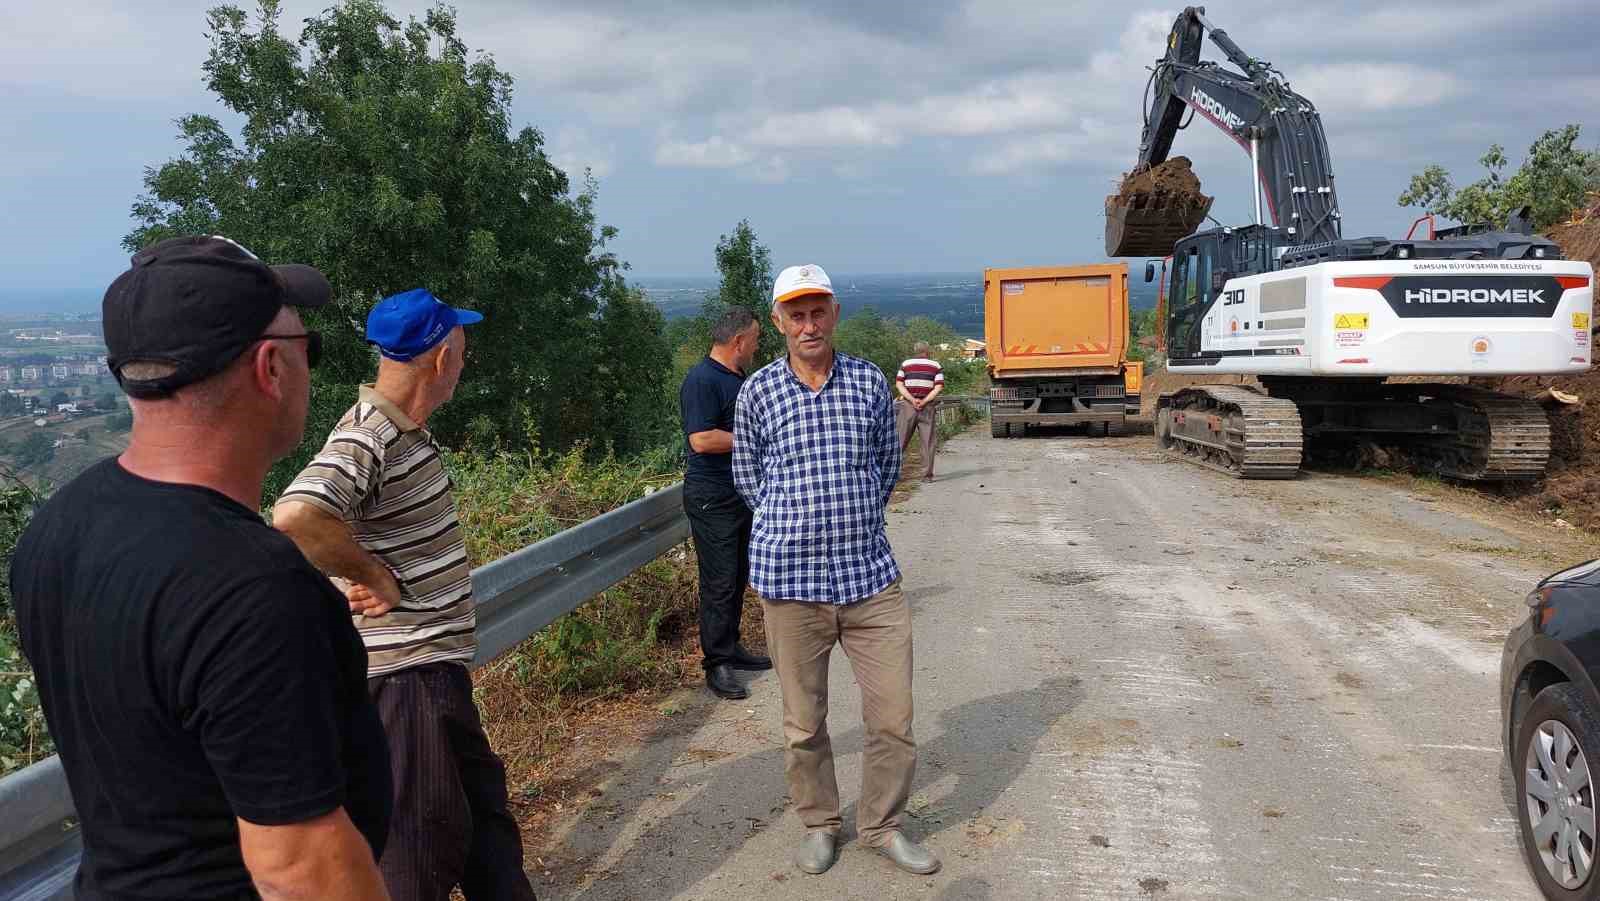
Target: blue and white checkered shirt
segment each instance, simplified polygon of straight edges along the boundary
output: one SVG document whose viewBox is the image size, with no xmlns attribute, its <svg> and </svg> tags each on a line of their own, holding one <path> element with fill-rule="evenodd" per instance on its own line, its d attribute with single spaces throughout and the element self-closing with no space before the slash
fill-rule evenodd
<svg viewBox="0 0 1600 901">
<path fill-rule="evenodd" d="M 786 358 L 768 365 L 746 380 L 738 396 L 735 414 L 733 464 L 736 487 L 754 513 L 750 550 L 751 583 L 764 598 L 842 604 L 860 602 L 890 587 L 900 576 L 886 533 L 885 509 L 900 473 L 902 456 L 887 379 L 875 364 L 836 351 L 833 369 L 820 391 L 813 391 L 793 373 Z"/>
</svg>

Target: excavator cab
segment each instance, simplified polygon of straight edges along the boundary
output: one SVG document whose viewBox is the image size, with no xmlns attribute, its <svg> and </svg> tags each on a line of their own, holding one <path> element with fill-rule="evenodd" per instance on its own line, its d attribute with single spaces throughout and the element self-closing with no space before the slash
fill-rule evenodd
<svg viewBox="0 0 1600 901">
<path fill-rule="evenodd" d="M 1201 324 L 1208 309 L 1230 279 L 1273 271 L 1280 251 L 1288 240 L 1285 231 L 1268 225 L 1208 230 L 1179 241 L 1172 256 L 1163 261 L 1164 293 L 1159 302 L 1164 302 L 1167 309 L 1164 332 L 1169 356 L 1182 359 L 1201 356 Z"/>
<path fill-rule="evenodd" d="M 1201 324 L 1216 290 L 1212 287 L 1216 241 L 1205 240 L 1216 233 L 1209 232 L 1181 242 L 1175 249 L 1170 268 L 1167 295 L 1168 313 L 1165 325 L 1167 352 L 1170 358 L 1183 359 L 1198 357 L 1201 353 Z"/>
</svg>

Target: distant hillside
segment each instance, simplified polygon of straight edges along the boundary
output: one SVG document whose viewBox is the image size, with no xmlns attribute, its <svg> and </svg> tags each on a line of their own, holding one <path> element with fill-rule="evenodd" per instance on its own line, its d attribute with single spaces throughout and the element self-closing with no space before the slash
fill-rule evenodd
<svg viewBox="0 0 1600 901">
<path fill-rule="evenodd" d="M 0 423 L 0 470 L 10 472 L 36 488 L 49 490 L 66 483 L 88 467 L 106 458 L 120 454 L 127 446 L 129 434 L 126 430 L 111 431 L 107 427 L 110 417 L 92 414 L 66 422 L 52 422 L 42 427 L 35 426 L 31 419 L 19 418 Z M 24 464 L 19 458 L 19 446 L 33 432 L 42 433 L 59 446 L 53 449 L 48 460 Z"/>
<path fill-rule="evenodd" d="M 983 332 L 983 305 L 981 273 L 925 273 L 904 275 L 835 275 L 832 279 L 846 316 L 870 306 L 892 318 L 929 317 L 945 323 L 962 335 L 981 339 Z M 675 278 L 641 278 L 636 282 L 670 319 L 696 314 L 708 294 L 716 291 L 717 281 L 714 277 L 679 277 Z M 1143 262 L 1130 266 L 1130 300 L 1134 309 L 1152 309 L 1156 303 L 1156 285 L 1143 282 Z"/>
</svg>

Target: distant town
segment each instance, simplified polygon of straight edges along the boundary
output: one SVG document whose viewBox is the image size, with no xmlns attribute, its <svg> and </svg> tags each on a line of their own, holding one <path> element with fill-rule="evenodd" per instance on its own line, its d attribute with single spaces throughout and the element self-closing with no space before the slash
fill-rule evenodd
<svg viewBox="0 0 1600 901">
<path fill-rule="evenodd" d="M 115 383 L 105 364 L 105 350 L 102 327 L 98 317 L 37 315 L 0 318 L 0 387 L 8 400 L 0 400 L 0 416 L 29 412 L 42 412 L 53 415 L 72 415 L 107 393 L 117 395 Z"/>
<path fill-rule="evenodd" d="M 127 403 L 106 366 L 103 330 L 98 315 L 0 314 L 0 472 L 41 487 L 61 483 L 95 461 L 122 451 L 132 419 Z"/>
</svg>

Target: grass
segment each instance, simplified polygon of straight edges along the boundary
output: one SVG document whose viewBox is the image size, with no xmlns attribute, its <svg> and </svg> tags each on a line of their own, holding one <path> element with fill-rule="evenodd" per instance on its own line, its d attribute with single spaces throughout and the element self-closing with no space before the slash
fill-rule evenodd
<svg viewBox="0 0 1600 901">
<path fill-rule="evenodd" d="M 645 566 L 475 673 L 475 693 L 491 742 L 506 763 L 511 794 L 525 803 L 540 798 L 574 733 L 599 714 L 647 702 L 680 685 L 691 672 L 696 630 L 696 588 L 692 554 L 679 547 Z M 449 465 L 472 564 L 478 566 L 643 496 L 646 491 L 665 487 L 682 478 L 674 460 L 664 453 L 631 460 L 586 460 L 580 449 L 564 455 L 451 456 Z"/>
</svg>

